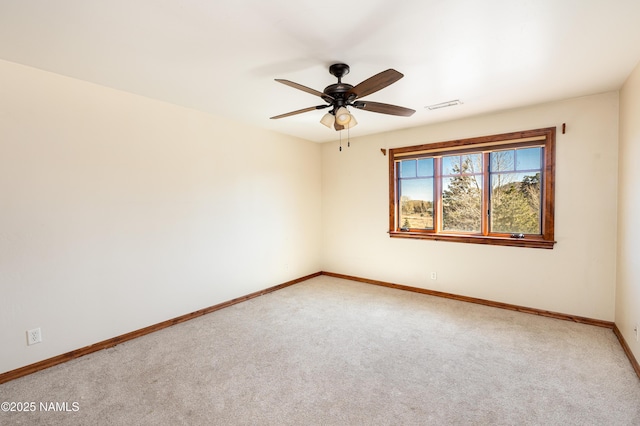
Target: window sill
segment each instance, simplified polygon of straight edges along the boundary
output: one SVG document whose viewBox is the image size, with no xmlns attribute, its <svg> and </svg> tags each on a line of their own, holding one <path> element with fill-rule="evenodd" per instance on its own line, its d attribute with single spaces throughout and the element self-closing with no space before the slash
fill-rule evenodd
<svg viewBox="0 0 640 426">
<path fill-rule="evenodd" d="M 504 246 L 552 249 L 557 241 L 548 241 L 541 238 L 534 238 L 530 237 L 521 239 L 502 237 L 468 235 L 448 234 L 440 234 L 405 231 L 389 231 L 390 238 L 402 238 L 457 242 L 466 243 L 480 244 Z"/>
</svg>

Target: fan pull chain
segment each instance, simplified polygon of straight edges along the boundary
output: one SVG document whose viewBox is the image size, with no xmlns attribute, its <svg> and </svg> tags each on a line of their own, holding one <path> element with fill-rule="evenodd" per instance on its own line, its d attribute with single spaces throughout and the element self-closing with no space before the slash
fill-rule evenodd
<svg viewBox="0 0 640 426">
<path fill-rule="evenodd" d="M 340 143 L 339 150 L 341 153 L 342 149 L 342 131 L 339 131 L 340 139 Z"/>
</svg>

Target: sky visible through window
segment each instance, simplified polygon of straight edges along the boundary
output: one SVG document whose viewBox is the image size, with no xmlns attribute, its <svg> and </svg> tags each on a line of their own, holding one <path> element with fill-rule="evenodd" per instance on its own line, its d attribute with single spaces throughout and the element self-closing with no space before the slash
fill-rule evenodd
<svg viewBox="0 0 640 426">
<path fill-rule="evenodd" d="M 406 160 L 400 162 L 401 192 L 401 196 L 407 197 L 412 200 L 416 200 L 433 201 L 433 177 L 434 173 L 433 162 L 433 158 L 427 158 L 416 160 Z"/>
</svg>

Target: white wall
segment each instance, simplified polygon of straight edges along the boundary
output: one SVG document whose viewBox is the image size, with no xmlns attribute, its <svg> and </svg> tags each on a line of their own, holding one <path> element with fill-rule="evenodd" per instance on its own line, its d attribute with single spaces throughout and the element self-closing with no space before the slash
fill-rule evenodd
<svg viewBox="0 0 640 426">
<path fill-rule="evenodd" d="M 640 63 L 629 77 L 620 92 L 620 136 L 619 171 L 618 251 L 616 299 L 616 311 L 615 322 L 631 349 L 636 359 L 640 361 L 640 343 L 635 339 L 634 326 L 640 326 L 640 189 L 638 185 L 640 181 L 640 170 L 638 166 L 640 157 Z"/>
<path fill-rule="evenodd" d="M 0 276 L 0 373 L 13 369 L 299 277 L 319 271 L 321 192 L 320 148 L 317 144 L 228 122 L 206 114 L 11 63 L 0 61 Z M 41 326 L 44 342 L 27 348 L 25 330 Z"/>
<path fill-rule="evenodd" d="M 323 199 L 323 270 L 362 277 L 609 321 L 614 321 L 616 250 L 618 110 L 618 93 L 612 92 L 417 128 L 352 139 L 351 147 L 339 151 L 336 143 L 324 144 L 322 151 L 323 171 L 322 185 Z M 558 126 L 557 151 L 555 236 L 558 242 L 552 250 L 389 238 L 388 233 L 388 157 L 382 155 L 379 148 L 389 148 L 553 126 Z M 429 279 L 430 270 L 438 273 L 436 282 Z M 567 133 L 563 135 L 560 128 L 566 121 Z"/>
</svg>

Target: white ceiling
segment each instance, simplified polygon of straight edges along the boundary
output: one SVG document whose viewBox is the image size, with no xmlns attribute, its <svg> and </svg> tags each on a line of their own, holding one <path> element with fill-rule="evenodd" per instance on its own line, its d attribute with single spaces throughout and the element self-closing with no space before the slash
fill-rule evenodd
<svg viewBox="0 0 640 426">
<path fill-rule="evenodd" d="M 218 115 L 317 142 L 336 140 L 339 134 L 318 123 L 325 111 L 314 111 L 273 121 L 268 117 L 323 103 L 315 96 L 275 82 L 274 78 L 288 79 L 320 91 L 337 80 L 327 72 L 330 64 L 343 61 L 351 66 L 351 73 L 342 80 L 353 85 L 383 70 L 394 67 L 406 77 L 365 99 L 404 106 L 418 111 L 410 118 L 355 111 L 359 124 L 349 132 L 351 137 L 408 127 L 504 109 L 618 89 L 640 59 L 640 0 L 373 0 L 349 1 L 320 0 L 233 0 L 0 0 L 0 58 Z M 424 106 L 460 98 L 464 105 L 430 112 Z"/>
</svg>

